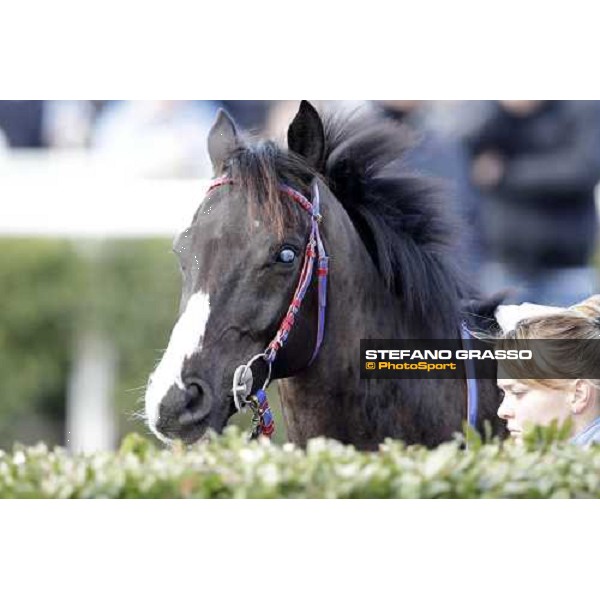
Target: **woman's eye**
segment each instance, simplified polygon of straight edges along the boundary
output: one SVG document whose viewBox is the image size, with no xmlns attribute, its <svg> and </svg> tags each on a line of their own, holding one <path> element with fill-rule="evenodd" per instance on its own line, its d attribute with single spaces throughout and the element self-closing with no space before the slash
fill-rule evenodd
<svg viewBox="0 0 600 600">
<path fill-rule="evenodd" d="M 281 249 L 277 257 L 277 262 L 285 263 L 288 264 L 294 262 L 296 257 L 296 253 L 294 249 L 287 247 Z"/>
</svg>

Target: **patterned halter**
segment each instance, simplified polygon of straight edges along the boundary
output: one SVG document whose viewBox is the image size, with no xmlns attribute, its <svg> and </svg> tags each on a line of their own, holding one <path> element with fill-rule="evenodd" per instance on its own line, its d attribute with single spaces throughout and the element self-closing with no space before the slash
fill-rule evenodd
<svg viewBox="0 0 600 600">
<path fill-rule="evenodd" d="M 267 399 L 266 388 L 270 382 L 272 367 L 278 352 L 286 342 L 311 282 L 316 260 L 317 264 L 318 292 L 318 308 L 317 337 L 314 349 L 308 365 L 312 364 L 318 354 L 324 337 L 328 264 L 329 258 L 326 253 L 319 229 L 322 219 L 318 186 L 316 181 L 313 185 L 312 202 L 296 190 L 284 184 L 280 184 L 280 190 L 311 216 L 311 230 L 304 254 L 304 258 L 299 279 L 292 300 L 275 336 L 263 352 L 253 357 L 244 365 L 239 365 L 234 374 L 232 388 L 235 406 L 238 411 L 242 409 L 242 404 L 250 407 L 254 416 L 253 438 L 259 435 L 271 437 L 274 431 L 274 421 Z M 268 374 L 261 388 L 253 395 L 248 397 L 247 383 L 252 363 L 261 358 L 267 362 Z M 207 193 L 218 187 L 233 184 L 233 180 L 225 176 L 213 181 Z M 242 400 L 239 395 L 247 396 Z"/>
</svg>

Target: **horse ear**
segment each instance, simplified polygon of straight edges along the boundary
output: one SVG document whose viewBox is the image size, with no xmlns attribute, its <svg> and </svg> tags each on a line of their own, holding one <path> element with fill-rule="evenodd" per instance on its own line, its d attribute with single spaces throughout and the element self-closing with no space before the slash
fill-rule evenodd
<svg viewBox="0 0 600 600">
<path fill-rule="evenodd" d="M 224 110 L 220 108 L 217 114 L 216 120 L 211 129 L 208 136 L 208 151 L 213 167 L 215 175 L 221 174 L 225 161 L 240 144 L 236 126 L 231 116 Z"/>
<path fill-rule="evenodd" d="M 325 143 L 325 137 L 323 124 L 317 110 L 308 102 L 304 100 L 300 104 L 299 110 L 289 127 L 287 136 L 289 149 L 302 157 L 314 168 L 318 171 L 321 169 L 324 155 Z"/>
</svg>

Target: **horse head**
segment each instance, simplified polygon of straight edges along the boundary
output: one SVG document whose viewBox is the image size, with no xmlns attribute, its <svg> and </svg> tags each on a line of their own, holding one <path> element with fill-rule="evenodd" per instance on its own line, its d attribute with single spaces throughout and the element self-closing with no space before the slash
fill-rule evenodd
<svg viewBox="0 0 600 600">
<path fill-rule="evenodd" d="M 161 361 L 150 377 L 145 399 L 147 420 L 152 430 L 163 440 L 178 438 L 190 443 L 198 439 L 209 427 L 219 432 L 236 410 L 232 381 L 237 368 L 257 357 L 241 382 L 244 397 L 256 392 L 267 380 L 291 376 L 310 362 L 317 340 L 318 297 L 312 280 L 316 278 L 317 265 L 310 269 L 316 273 L 306 281 L 308 288 L 301 311 L 296 309 L 285 345 L 279 343 L 277 361 L 266 361 L 265 351 L 278 334 L 297 290 L 305 265 L 314 217 L 309 211 L 318 193 L 326 204 L 327 188 L 317 174 L 324 152 L 324 133 L 320 117 L 310 104 L 303 102 L 288 132 L 289 152 L 268 141 L 247 146 L 229 114 L 221 110 L 209 134 L 208 147 L 214 171 L 215 182 L 197 210 L 189 227 L 175 238 L 173 249 L 179 261 L 183 280 L 179 317 Z"/>
</svg>

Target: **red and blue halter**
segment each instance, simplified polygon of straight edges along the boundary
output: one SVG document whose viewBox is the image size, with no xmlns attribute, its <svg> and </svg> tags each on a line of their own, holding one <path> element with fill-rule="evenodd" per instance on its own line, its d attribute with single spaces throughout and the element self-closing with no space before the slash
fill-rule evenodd
<svg viewBox="0 0 600 600">
<path fill-rule="evenodd" d="M 317 261 L 318 295 L 317 337 L 314 349 L 308 365 L 312 364 L 318 354 L 324 335 L 327 292 L 328 258 L 321 236 L 319 227 L 322 221 L 318 185 L 314 183 L 312 202 L 296 190 L 284 184 L 280 185 L 280 191 L 298 204 L 311 217 L 311 230 L 304 254 L 304 258 L 299 279 L 292 300 L 273 340 L 269 343 L 264 352 L 255 356 L 245 365 L 240 365 L 234 374 L 233 389 L 235 407 L 240 410 L 241 406 L 238 394 L 247 387 L 243 380 L 254 361 L 260 358 L 264 359 L 268 366 L 268 375 L 260 389 L 252 396 L 244 400 L 244 404 L 249 405 L 254 414 L 254 429 L 253 436 L 262 435 L 270 438 L 274 431 L 274 421 L 268 402 L 266 390 L 270 380 L 272 366 L 279 351 L 286 342 L 311 282 Z M 234 181 L 225 176 L 213 181 L 208 192 L 223 185 L 231 185 Z"/>
</svg>

